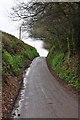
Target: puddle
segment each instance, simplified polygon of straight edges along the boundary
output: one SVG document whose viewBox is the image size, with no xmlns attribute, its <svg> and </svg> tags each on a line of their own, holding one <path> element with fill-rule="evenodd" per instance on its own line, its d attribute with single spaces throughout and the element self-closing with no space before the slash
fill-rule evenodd
<svg viewBox="0 0 80 120">
<path fill-rule="evenodd" d="M 21 109 L 23 100 L 24 102 L 25 94 L 25 89 L 28 84 L 29 84 L 27 78 L 28 75 L 30 71 L 30 66 L 29 68 L 25 70 L 25 74 L 23 76 L 23 85 L 18 98 L 17 97 L 17 101 L 13 110 L 11 118 L 19 118 L 20 116 L 20 114 L 21 112 L 20 113 Z M 26 107 L 28 104 L 29 103 L 26 103 Z M 25 98 L 28 99 L 28 97 Z"/>
</svg>

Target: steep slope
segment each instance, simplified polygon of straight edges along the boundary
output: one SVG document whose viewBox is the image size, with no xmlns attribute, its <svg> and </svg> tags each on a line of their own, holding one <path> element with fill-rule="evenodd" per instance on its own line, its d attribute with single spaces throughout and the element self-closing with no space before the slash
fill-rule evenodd
<svg viewBox="0 0 80 120">
<path fill-rule="evenodd" d="M 47 57 L 47 60 L 48 64 L 52 70 L 52 72 L 60 78 L 67 83 L 67 87 L 72 87 L 76 89 L 80 89 L 80 77 L 78 73 L 79 73 L 80 66 L 79 65 L 79 58 L 78 54 L 74 54 L 73 56 L 69 56 L 69 53 L 68 52 L 64 54 L 64 53 L 60 51 L 56 51 L 56 53 L 52 47 Z"/>
<path fill-rule="evenodd" d="M 16 38 L 17 37 L 11 35 L 4 32 L 2 32 L 2 48 L 3 46 L 2 55 L 2 75 L 3 79 L 2 82 L 3 91 L 2 98 L 3 96 L 2 109 L 3 117 L 5 117 L 5 118 L 10 116 L 12 109 L 16 99 L 21 86 L 23 74 L 24 69 L 28 67 L 31 62 L 35 57 L 39 56 L 39 55 L 36 50 L 36 49 L 26 44 L 20 40 Z"/>
</svg>

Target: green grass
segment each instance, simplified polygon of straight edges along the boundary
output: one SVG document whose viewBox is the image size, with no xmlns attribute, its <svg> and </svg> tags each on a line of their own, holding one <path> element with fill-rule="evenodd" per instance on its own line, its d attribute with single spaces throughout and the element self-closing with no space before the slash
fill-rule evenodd
<svg viewBox="0 0 80 120">
<path fill-rule="evenodd" d="M 38 56 L 38 54 L 35 49 L 31 49 L 24 51 L 24 56 L 30 58 L 28 59 L 32 59 L 36 56 Z"/>
<path fill-rule="evenodd" d="M 23 68 L 24 64 L 23 59 L 21 56 L 17 55 L 16 56 L 12 55 L 6 51 L 4 51 L 3 56 L 4 61 L 3 62 L 3 70 L 5 73 L 6 75 L 7 70 L 9 70 L 13 72 L 14 74 L 14 75 L 18 76 L 20 72 L 20 69 Z M 4 68 L 4 66 L 5 66 L 5 67 Z"/>
<path fill-rule="evenodd" d="M 56 68 L 61 65 L 61 63 L 64 57 L 64 53 L 60 53 L 60 55 L 58 52 L 57 56 L 56 54 L 52 62 L 52 67 L 55 68 Z"/>
<path fill-rule="evenodd" d="M 26 44 L 22 41 L 11 35 L 6 33 L 2 32 L 2 41 L 3 45 L 2 43 L 3 47 L 2 54 L 2 60 L 3 58 L 2 63 L 2 70 L 3 80 L 7 78 L 8 74 L 12 74 L 11 73 L 15 76 L 19 76 L 19 75 L 22 70 L 23 69 L 24 69 L 29 66 L 30 62 L 36 57 L 39 56 L 39 55 L 34 47 L 31 46 Z"/>
<path fill-rule="evenodd" d="M 68 82 L 68 84 L 72 84 L 74 87 L 78 89 L 79 87 L 80 89 L 80 81 L 79 83 L 80 79 L 78 75 L 77 76 L 78 68 L 78 62 L 77 55 L 70 57 L 69 57 L 68 53 L 66 54 L 59 52 L 57 52 L 53 57 L 52 50 L 51 53 L 50 52 L 47 58 L 48 61 L 50 65 L 57 75 L 63 80 Z"/>
</svg>

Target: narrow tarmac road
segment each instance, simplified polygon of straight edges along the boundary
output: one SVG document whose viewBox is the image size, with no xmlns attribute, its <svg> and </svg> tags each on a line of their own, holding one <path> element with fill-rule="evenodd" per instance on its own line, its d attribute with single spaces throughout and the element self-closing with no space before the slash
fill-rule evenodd
<svg viewBox="0 0 80 120">
<path fill-rule="evenodd" d="M 17 117 L 22 118 L 78 118 L 78 100 L 76 100 L 66 92 L 58 81 L 53 77 L 48 69 L 45 58 L 41 57 L 37 57 L 39 58 L 34 59 L 32 63 L 26 73 L 24 77 L 24 89 L 22 91 L 19 99 L 20 99 L 16 105 L 17 106 L 14 111 L 18 114 L 14 117 L 19 118 Z"/>
</svg>

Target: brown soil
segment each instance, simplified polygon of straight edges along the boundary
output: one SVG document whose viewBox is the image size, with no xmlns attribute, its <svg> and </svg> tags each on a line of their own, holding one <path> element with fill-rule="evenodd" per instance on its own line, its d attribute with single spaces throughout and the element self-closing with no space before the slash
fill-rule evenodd
<svg viewBox="0 0 80 120">
<path fill-rule="evenodd" d="M 16 77 L 10 74 L 8 74 L 7 81 L 7 85 L 4 86 L 2 90 L 2 118 L 10 118 L 12 110 L 13 110 L 13 105 L 14 107 L 15 102 L 20 90 L 23 80 L 23 74 L 22 73 L 17 77 Z"/>
</svg>

